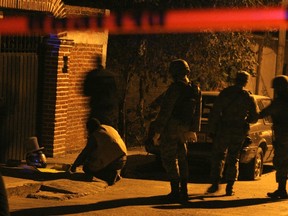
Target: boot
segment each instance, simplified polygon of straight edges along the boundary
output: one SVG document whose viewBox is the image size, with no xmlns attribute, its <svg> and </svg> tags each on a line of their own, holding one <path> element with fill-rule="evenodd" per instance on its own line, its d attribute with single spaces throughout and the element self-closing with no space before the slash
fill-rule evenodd
<svg viewBox="0 0 288 216">
<path fill-rule="evenodd" d="M 179 181 L 170 181 L 171 191 L 167 196 L 168 200 L 171 202 L 179 202 L 180 198 L 179 183 Z"/>
<path fill-rule="evenodd" d="M 226 186 L 226 196 L 233 196 L 235 193 L 233 189 L 234 181 L 228 181 L 227 185 Z"/>
<path fill-rule="evenodd" d="M 280 181 L 279 179 L 278 185 L 278 189 L 276 191 L 267 193 L 267 196 L 273 199 L 287 199 L 288 197 L 286 189 L 286 179 L 281 179 Z"/>
<path fill-rule="evenodd" d="M 188 200 L 188 191 L 187 184 L 187 180 L 181 180 L 180 199 L 181 203 L 186 203 Z"/>
<path fill-rule="evenodd" d="M 286 199 L 288 198 L 287 191 L 285 190 L 281 190 L 277 189 L 277 190 L 273 192 L 269 192 L 268 191 L 267 196 L 273 199 Z"/>
<path fill-rule="evenodd" d="M 218 181 L 213 183 L 212 184 L 209 188 L 208 188 L 206 193 L 214 193 L 218 191 L 219 189 L 219 182 Z"/>
</svg>

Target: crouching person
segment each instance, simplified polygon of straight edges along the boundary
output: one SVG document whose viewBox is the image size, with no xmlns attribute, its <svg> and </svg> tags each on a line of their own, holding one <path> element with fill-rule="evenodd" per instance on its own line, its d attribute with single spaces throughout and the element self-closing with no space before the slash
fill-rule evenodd
<svg viewBox="0 0 288 216">
<path fill-rule="evenodd" d="M 85 147 L 78 156 L 75 161 L 71 167 L 70 171 L 75 173 L 77 166 L 83 165 L 83 170 L 86 175 L 88 179 L 92 180 L 94 176 L 95 177 L 106 181 L 108 185 L 113 185 L 122 178 L 120 174 L 123 167 L 125 166 L 127 158 L 127 149 L 125 144 L 118 132 L 112 127 L 107 125 L 101 124 L 96 118 L 92 118 L 87 121 L 88 138 L 87 143 Z"/>
</svg>

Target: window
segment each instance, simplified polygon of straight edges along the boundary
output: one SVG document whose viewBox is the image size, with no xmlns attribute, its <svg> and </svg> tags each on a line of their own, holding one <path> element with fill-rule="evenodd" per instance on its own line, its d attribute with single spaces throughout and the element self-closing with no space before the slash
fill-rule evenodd
<svg viewBox="0 0 288 216">
<path fill-rule="evenodd" d="M 258 105 L 260 110 L 261 110 L 268 106 L 269 104 L 270 106 L 271 100 L 272 99 L 262 99 L 258 101 Z M 272 124 L 272 120 L 271 116 L 268 116 L 264 118 L 264 123 L 267 124 Z"/>
<path fill-rule="evenodd" d="M 202 97 L 202 118 L 207 119 L 208 119 L 210 113 L 213 106 L 213 104 L 217 96 L 207 95 L 203 96 Z"/>
</svg>

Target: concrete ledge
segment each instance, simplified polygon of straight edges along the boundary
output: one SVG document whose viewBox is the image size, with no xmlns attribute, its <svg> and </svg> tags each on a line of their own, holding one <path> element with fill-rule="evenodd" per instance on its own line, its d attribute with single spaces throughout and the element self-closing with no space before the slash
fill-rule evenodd
<svg viewBox="0 0 288 216">
<path fill-rule="evenodd" d="M 6 189 L 8 197 L 15 196 L 27 197 L 28 195 L 32 193 L 36 193 L 40 188 L 42 184 L 40 183 L 26 183 L 28 184 L 17 185 L 19 186 L 8 185 L 8 188 L 6 185 Z"/>
</svg>

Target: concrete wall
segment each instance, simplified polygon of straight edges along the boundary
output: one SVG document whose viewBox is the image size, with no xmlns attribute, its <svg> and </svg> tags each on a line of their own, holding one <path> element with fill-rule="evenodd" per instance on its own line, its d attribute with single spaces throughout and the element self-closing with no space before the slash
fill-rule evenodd
<svg viewBox="0 0 288 216">
<path fill-rule="evenodd" d="M 271 82 L 274 77 L 275 77 L 276 67 L 276 60 L 277 56 L 275 52 L 275 48 L 273 49 L 269 47 L 264 47 L 263 52 L 263 59 L 261 65 L 261 69 L 259 90 L 259 94 L 264 95 L 266 95 L 272 98 L 273 96 L 273 90 L 271 87 Z"/>
<path fill-rule="evenodd" d="M 272 98 L 273 96 L 273 90 L 271 87 L 271 82 L 275 75 L 276 67 L 276 59 L 277 55 L 276 50 L 277 50 L 277 46 L 276 42 L 273 46 L 269 47 L 263 47 L 262 58 L 260 62 L 260 66 L 258 70 L 258 75 L 257 73 L 256 77 L 252 77 L 250 82 L 248 83 L 247 88 L 248 89 L 253 93 L 258 93 L 256 94 L 268 96 Z M 258 85 L 256 84 L 258 81 Z M 257 71 L 257 69 L 254 70 Z"/>
</svg>

